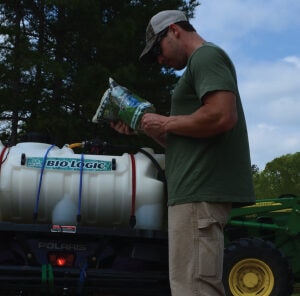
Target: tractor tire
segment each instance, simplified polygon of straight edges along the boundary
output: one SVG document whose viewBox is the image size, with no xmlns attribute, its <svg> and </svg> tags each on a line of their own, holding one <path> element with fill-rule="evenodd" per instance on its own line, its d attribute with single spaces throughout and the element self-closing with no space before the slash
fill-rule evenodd
<svg viewBox="0 0 300 296">
<path fill-rule="evenodd" d="M 258 296 L 290 296 L 293 292 L 293 285 L 294 283 L 292 270 L 287 259 L 271 242 L 256 238 L 252 239 L 244 238 L 233 242 L 225 248 L 224 259 L 223 281 L 225 290 L 227 296 L 249 296 L 253 295 Z"/>
</svg>

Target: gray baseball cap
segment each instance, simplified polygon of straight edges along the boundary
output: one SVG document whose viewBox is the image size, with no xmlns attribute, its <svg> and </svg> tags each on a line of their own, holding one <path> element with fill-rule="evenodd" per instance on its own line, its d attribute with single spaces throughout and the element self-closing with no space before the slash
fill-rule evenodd
<svg viewBox="0 0 300 296">
<path fill-rule="evenodd" d="M 185 15 L 182 11 L 176 10 L 166 10 L 158 13 L 151 18 L 146 29 L 146 45 L 139 58 L 142 61 L 147 62 L 151 61 L 150 56 L 151 58 L 151 51 L 153 47 L 157 41 L 159 34 L 160 33 L 170 25 L 179 22 L 183 21 L 187 21 L 187 19 Z"/>
</svg>

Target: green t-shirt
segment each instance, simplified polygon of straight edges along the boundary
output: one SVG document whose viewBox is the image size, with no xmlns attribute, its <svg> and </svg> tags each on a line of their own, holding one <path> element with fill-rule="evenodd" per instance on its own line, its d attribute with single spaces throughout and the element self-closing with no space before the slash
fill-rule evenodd
<svg viewBox="0 0 300 296">
<path fill-rule="evenodd" d="M 205 138 L 193 138 L 176 135 L 171 133 L 167 135 L 166 156 L 166 174 L 168 182 L 168 205 L 200 201 L 217 202 L 231 202 L 235 205 L 242 205 L 254 203 L 254 193 L 251 168 L 248 138 L 244 114 L 238 89 L 235 69 L 230 59 L 223 50 L 211 43 L 205 43 L 202 47 L 198 48 L 189 59 L 184 73 L 176 85 L 172 98 L 171 115 L 183 115 L 190 114 L 202 106 L 202 99 L 208 92 L 220 90 L 235 92 L 238 116 L 238 122 L 231 130 L 217 136 Z"/>
</svg>

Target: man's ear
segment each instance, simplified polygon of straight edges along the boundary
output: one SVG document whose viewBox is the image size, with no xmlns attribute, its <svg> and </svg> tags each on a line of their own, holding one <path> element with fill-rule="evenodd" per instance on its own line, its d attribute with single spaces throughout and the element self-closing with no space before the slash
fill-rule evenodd
<svg viewBox="0 0 300 296">
<path fill-rule="evenodd" d="M 170 32 L 172 32 L 176 38 L 180 35 L 180 28 L 179 26 L 175 24 L 171 24 L 169 27 Z"/>
</svg>

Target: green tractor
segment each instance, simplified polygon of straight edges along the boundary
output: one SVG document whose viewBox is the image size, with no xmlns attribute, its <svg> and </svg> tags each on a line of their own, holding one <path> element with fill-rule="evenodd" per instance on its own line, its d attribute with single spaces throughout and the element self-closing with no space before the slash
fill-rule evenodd
<svg viewBox="0 0 300 296">
<path fill-rule="evenodd" d="M 226 293 L 229 296 L 288 296 L 293 293 L 294 283 L 300 282 L 300 198 L 292 195 L 285 195 L 275 199 L 270 199 L 258 200 L 255 205 L 240 208 L 236 208 L 232 210 L 230 219 L 225 231 L 224 273 L 223 277 Z"/>
</svg>

